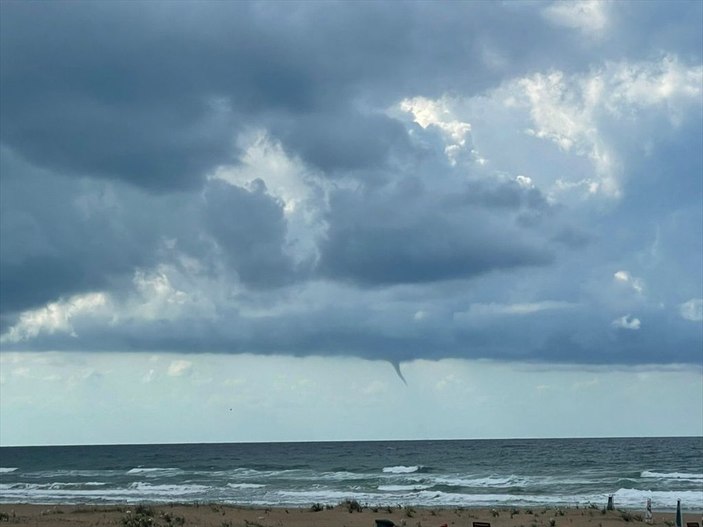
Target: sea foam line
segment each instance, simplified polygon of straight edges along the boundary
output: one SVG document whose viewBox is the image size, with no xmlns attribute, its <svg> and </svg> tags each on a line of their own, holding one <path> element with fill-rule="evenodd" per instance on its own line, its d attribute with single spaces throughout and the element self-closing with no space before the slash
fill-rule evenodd
<svg viewBox="0 0 703 527">
<path fill-rule="evenodd" d="M 407 466 L 399 465 L 397 466 L 383 467 L 382 472 L 387 473 L 401 474 L 406 473 L 413 473 L 419 471 L 422 467 L 417 465 L 415 466 Z"/>
<path fill-rule="evenodd" d="M 699 480 L 703 480 L 703 474 L 693 473 L 682 473 L 678 472 L 666 473 L 660 473 L 652 471 L 643 471 L 639 477 L 646 478 L 673 479 L 679 479 L 692 481 Z"/>
</svg>

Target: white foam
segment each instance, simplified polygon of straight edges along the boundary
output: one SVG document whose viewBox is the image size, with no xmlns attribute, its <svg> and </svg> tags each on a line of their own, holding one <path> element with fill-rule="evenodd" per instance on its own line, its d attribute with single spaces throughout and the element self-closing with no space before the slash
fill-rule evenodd
<svg viewBox="0 0 703 527">
<path fill-rule="evenodd" d="M 196 494 L 203 493 L 211 488 L 208 486 L 195 484 L 181 485 L 154 485 L 144 482 L 134 482 L 129 487 L 130 490 L 134 489 L 142 493 L 154 495 L 162 494 L 175 495 L 181 495 Z"/>
<path fill-rule="evenodd" d="M 228 483 L 227 486 L 231 488 L 238 489 L 253 489 L 266 487 L 267 486 L 263 484 L 243 483 Z"/>
<path fill-rule="evenodd" d="M 381 499 L 382 495 L 374 493 L 364 493 L 325 489 L 315 489 L 317 490 L 294 491 L 280 491 L 275 493 L 275 497 L 271 503 L 300 504 L 307 504 L 313 502 L 320 502 L 326 504 L 336 504 L 343 500 L 354 499 L 361 502 L 370 503 L 376 502 Z"/>
<path fill-rule="evenodd" d="M 652 506 L 656 509 L 672 509 L 676 507 L 678 498 L 680 499 L 684 508 L 689 509 L 698 509 L 703 508 L 703 488 L 699 491 L 688 490 L 666 491 L 655 491 L 620 488 L 614 494 L 614 498 L 616 506 L 623 506 L 627 508 L 632 508 L 643 507 L 649 497 L 652 501 Z M 602 497 L 600 501 L 604 501 Z"/>
<path fill-rule="evenodd" d="M 2 474 L 14 472 L 18 470 L 18 468 L 16 467 L 0 467 L 0 474 Z"/>
<path fill-rule="evenodd" d="M 640 476 L 643 478 L 675 479 L 677 479 L 692 481 L 703 480 L 703 474 L 695 473 L 683 473 L 679 472 L 665 473 L 660 473 L 652 471 L 643 471 Z"/>
<path fill-rule="evenodd" d="M 126 474 L 131 475 L 140 474 L 148 477 L 153 476 L 175 476 L 184 472 L 181 469 L 175 468 L 143 467 L 131 468 L 133 469 L 128 470 Z"/>
<path fill-rule="evenodd" d="M 529 479 L 513 475 L 508 476 L 468 477 L 457 476 L 455 477 L 438 477 L 433 479 L 438 484 L 454 486 L 471 487 L 490 487 L 503 488 L 519 486 L 524 486 L 528 484 Z"/>
<path fill-rule="evenodd" d="M 85 487 L 95 487 L 106 486 L 108 483 L 100 482 L 55 482 L 42 484 L 34 483 L 28 483 L 16 482 L 18 483 L 0 484 L 0 490 L 22 489 L 27 490 L 41 490 L 48 489 L 52 490 L 59 489 L 64 489 L 81 490 Z"/>
<path fill-rule="evenodd" d="M 0 488 L 3 492 L 12 491 L 18 492 L 23 491 L 37 492 L 50 491 L 61 491 L 61 494 L 68 493 L 79 495 L 97 495 L 118 493 L 173 494 L 182 495 L 203 492 L 211 488 L 207 486 L 194 484 L 184 485 L 154 485 L 144 482 L 135 482 L 126 487 L 115 489 L 102 489 L 98 490 L 84 489 L 83 487 L 93 487 L 104 486 L 107 484 L 100 482 L 76 483 L 54 482 L 45 484 L 24 483 L 4 484 L 0 484 Z"/>
<path fill-rule="evenodd" d="M 123 470 L 60 470 L 55 470 L 32 472 L 22 474 L 33 478 L 51 479 L 49 478 L 79 477 L 100 477 L 121 476 L 125 474 Z"/>
<path fill-rule="evenodd" d="M 415 492 L 426 489 L 431 488 L 431 486 L 427 485 L 380 485 L 376 488 L 381 491 L 387 491 L 391 492 L 402 491 L 413 491 Z"/>
<path fill-rule="evenodd" d="M 369 477 L 373 477 L 373 475 L 369 474 L 346 472 L 325 472 L 318 474 L 312 473 L 310 479 L 321 480 L 340 481 L 357 480 L 368 479 Z"/>
<path fill-rule="evenodd" d="M 385 473 L 401 474 L 417 472 L 422 467 L 418 466 L 404 466 L 400 465 L 396 466 L 385 467 L 381 470 Z"/>
</svg>

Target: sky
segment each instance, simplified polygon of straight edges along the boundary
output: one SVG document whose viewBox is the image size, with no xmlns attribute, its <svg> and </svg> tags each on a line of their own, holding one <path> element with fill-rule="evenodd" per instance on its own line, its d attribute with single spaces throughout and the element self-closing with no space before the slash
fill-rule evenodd
<svg viewBox="0 0 703 527">
<path fill-rule="evenodd" d="M 0 2 L 0 445 L 174 442 L 703 435 L 703 3 L 699 1 L 309 2 L 7 2 Z"/>
</svg>

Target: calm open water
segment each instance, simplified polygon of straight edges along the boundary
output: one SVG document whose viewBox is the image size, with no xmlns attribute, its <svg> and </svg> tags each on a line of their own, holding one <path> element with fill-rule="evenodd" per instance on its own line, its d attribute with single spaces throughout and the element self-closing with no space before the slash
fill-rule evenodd
<svg viewBox="0 0 703 527">
<path fill-rule="evenodd" d="M 349 498 L 378 505 L 408 504 L 432 506 L 581 505 L 592 503 L 602 506 L 613 493 L 617 507 L 642 509 L 648 496 L 657 510 L 674 509 L 678 498 L 687 510 L 703 510 L 703 438 L 684 438 L 406 441 L 301 443 L 145 445 L 45 447 L 0 447 L 0 502 L 57 503 L 163 502 L 222 502 L 253 505 L 308 506 L 315 502 L 334 504 Z"/>
</svg>

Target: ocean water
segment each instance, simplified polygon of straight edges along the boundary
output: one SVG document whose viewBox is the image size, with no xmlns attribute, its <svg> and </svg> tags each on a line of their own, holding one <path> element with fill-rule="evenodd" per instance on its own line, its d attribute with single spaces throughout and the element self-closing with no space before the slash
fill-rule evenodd
<svg viewBox="0 0 703 527">
<path fill-rule="evenodd" d="M 308 506 L 314 503 L 335 504 L 348 498 L 375 505 L 469 506 L 605 505 L 608 495 L 613 493 L 616 507 L 642 509 L 648 497 L 657 511 L 674 509 L 678 498 L 686 510 L 703 511 L 703 438 L 622 438 L 614 439 L 478 440 L 228 444 L 140 445 L 0 448 L 0 502 L 57 503 L 166 502 L 217 502 L 250 505 Z"/>
</svg>

